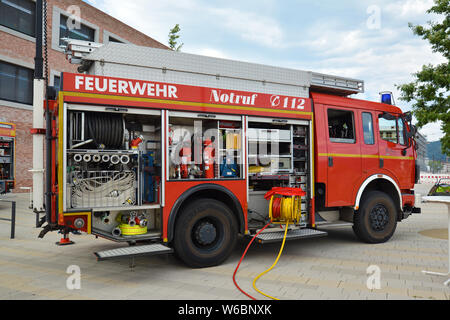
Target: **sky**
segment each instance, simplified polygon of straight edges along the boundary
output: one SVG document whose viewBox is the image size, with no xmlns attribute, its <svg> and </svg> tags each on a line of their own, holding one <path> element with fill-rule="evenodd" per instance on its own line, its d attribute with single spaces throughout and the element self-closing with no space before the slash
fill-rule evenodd
<svg viewBox="0 0 450 320">
<path fill-rule="evenodd" d="M 324 73 L 364 80 L 365 84 L 365 93 L 351 96 L 360 99 L 379 101 L 379 91 L 393 91 L 397 105 L 404 111 L 410 111 L 411 105 L 399 99 L 400 94 L 394 85 L 412 82 L 412 74 L 420 70 L 422 65 L 431 63 L 435 65 L 445 61 L 441 55 L 432 51 L 428 42 L 413 34 L 407 23 L 426 25 L 427 21 L 439 18 L 425 13 L 433 4 L 433 0 L 353 0 L 339 1 L 325 0 L 317 1 L 295 0 L 137 0 L 130 1 L 117 0 L 84 0 L 96 7 L 162 43 L 167 44 L 169 31 L 175 24 L 179 24 L 183 52 Z M 424 127 L 419 131 L 430 141 L 439 140 L 443 135 L 438 122 Z"/>
</svg>

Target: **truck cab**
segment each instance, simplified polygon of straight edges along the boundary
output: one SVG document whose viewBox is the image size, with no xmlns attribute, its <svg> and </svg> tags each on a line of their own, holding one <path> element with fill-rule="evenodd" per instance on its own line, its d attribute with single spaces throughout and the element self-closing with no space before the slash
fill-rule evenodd
<svg viewBox="0 0 450 320">
<path fill-rule="evenodd" d="M 396 218 L 390 218 L 386 209 L 387 205 L 378 205 L 371 209 L 368 225 L 374 226 L 380 239 L 386 240 L 395 229 L 395 224 L 408 216 L 414 206 L 414 186 L 416 177 L 415 148 L 411 133 L 413 127 L 408 124 L 408 117 L 398 108 L 391 105 L 317 93 L 313 93 L 316 132 L 315 139 L 317 150 L 315 156 L 317 167 L 315 175 L 316 185 L 316 203 L 318 212 L 336 210 L 342 212 L 344 208 L 351 208 L 356 211 L 355 218 L 373 197 L 386 198 L 389 206 L 395 206 Z M 375 238 L 363 237 L 370 242 L 379 242 Z M 382 232 L 388 226 L 389 232 Z"/>
</svg>

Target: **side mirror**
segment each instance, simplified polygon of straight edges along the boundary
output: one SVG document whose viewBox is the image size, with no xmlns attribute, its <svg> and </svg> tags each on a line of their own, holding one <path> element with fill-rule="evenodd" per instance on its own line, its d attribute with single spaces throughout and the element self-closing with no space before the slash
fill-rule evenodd
<svg viewBox="0 0 450 320">
<path fill-rule="evenodd" d="M 410 132 L 406 131 L 405 136 L 406 136 L 407 146 L 408 148 L 412 146 L 412 139 L 413 141 L 417 133 L 417 127 L 413 125 L 410 125 Z M 416 143 L 416 150 L 418 149 L 418 145 Z"/>
<path fill-rule="evenodd" d="M 386 120 L 396 120 L 397 118 L 396 116 L 386 112 L 385 111 L 382 115 L 382 118 Z"/>
<path fill-rule="evenodd" d="M 410 123 L 412 120 L 412 113 L 410 112 L 406 112 L 408 113 L 403 114 L 403 117 L 405 121 L 406 122 Z"/>
</svg>

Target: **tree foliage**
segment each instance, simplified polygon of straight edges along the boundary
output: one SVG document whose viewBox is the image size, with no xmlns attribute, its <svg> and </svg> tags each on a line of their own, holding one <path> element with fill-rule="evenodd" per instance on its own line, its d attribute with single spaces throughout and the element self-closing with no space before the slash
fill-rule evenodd
<svg viewBox="0 0 450 320">
<path fill-rule="evenodd" d="M 433 123 L 437 121 L 442 121 L 442 129 L 445 135 L 442 140 L 442 152 L 450 156 L 450 116 L 449 112 L 450 106 L 450 66 L 449 62 L 450 58 L 450 0 L 434 0 L 434 6 L 427 11 L 428 14 L 435 14 L 443 16 L 442 22 L 428 22 L 426 26 L 408 24 L 414 33 L 430 43 L 433 51 L 441 54 L 447 61 L 435 66 L 431 64 L 423 65 L 422 70 L 412 75 L 415 79 L 414 82 L 398 86 L 401 92 L 401 99 L 409 102 L 413 101 L 413 112 L 418 121 L 418 127 L 422 127 L 429 123 Z"/>
<path fill-rule="evenodd" d="M 180 37 L 179 33 L 181 30 L 181 29 L 177 23 L 172 29 L 170 29 L 168 43 L 171 49 L 176 51 L 180 51 L 180 50 L 184 44 L 185 43 L 178 44 L 178 40 Z"/>
<path fill-rule="evenodd" d="M 443 166 L 441 161 L 430 161 L 429 163 L 430 169 L 432 172 L 433 173 L 437 173 L 441 171 L 443 167 Z"/>
</svg>

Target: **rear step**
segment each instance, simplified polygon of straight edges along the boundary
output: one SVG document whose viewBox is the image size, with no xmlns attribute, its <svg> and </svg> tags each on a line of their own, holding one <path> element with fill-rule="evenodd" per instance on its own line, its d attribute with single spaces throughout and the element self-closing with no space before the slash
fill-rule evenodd
<svg viewBox="0 0 450 320">
<path fill-rule="evenodd" d="M 327 236 L 329 234 L 326 232 L 313 229 L 294 229 L 296 230 L 291 230 L 287 232 L 286 240 L 294 240 L 310 238 L 323 237 Z M 262 233 L 255 239 L 261 244 L 281 242 L 284 238 L 284 231 L 278 231 L 274 232 L 270 232 Z"/>
<path fill-rule="evenodd" d="M 116 258 L 125 257 L 132 257 L 148 255 L 156 255 L 172 253 L 174 250 L 161 244 L 151 244 L 149 245 L 145 245 L 133 246 L 121 248 L 97 252 L 94 253 L 98 261 Z"/>
</svg>

